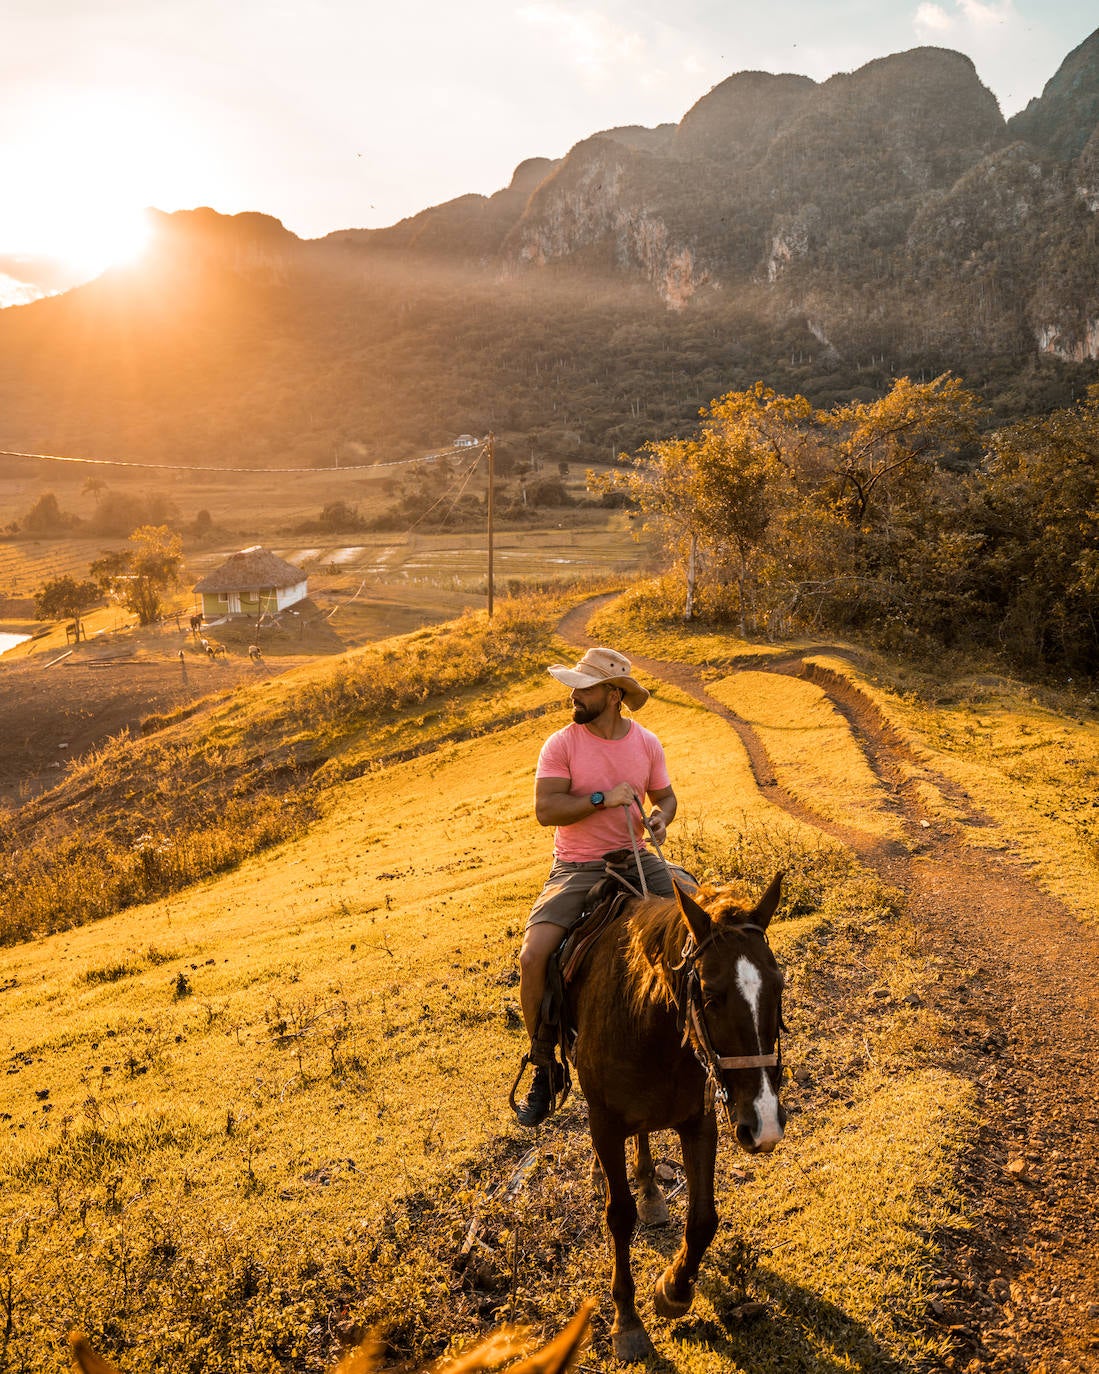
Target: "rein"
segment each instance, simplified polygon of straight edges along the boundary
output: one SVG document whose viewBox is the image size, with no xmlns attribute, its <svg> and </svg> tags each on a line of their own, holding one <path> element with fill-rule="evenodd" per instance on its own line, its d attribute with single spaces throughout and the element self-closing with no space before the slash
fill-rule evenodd
<svg viewBox="0 0 1099 1374">
<path fill-rule="evenodd" d="M 630 820 L 630 808 L 626 808 L 627 827 L 639 882 L 640 891 L 632 885 L 620 871 L 608 867 L 607 872 L 616 878 L 620 884 L 640 898 L 649 897 L 649 891 L 644 874 L 639 843 L 633 826 Z M 633 804 L 638 809 L 644 829 L 671 882 L 674 884 L 669 866 L 663 854 L 661 846 L 656 840 L 649 820 L 640 801 L 635 796 Z"/>
<path fill-rule="evenodd" d="M 693 933 L 689 933 L 678 964 L 667 971 L 679 975 L 673 988 L 673 996 L 683 1047 L 690 1045 L 697 1060 L 705 1073 L 707 1094 L 712 1103 L 720 1103 L 731 1127 L 732 1123 L 728 1091 L 721 1076 L 725 1070 L 763 1068 L 781 1068 L 781 1010 L 774 1051 L 764 1054 L 719 1056 L 714 1048 L 706 1020 L 701 994 L 701 979 L 697 965 L 701 955 L 718 942 L 719 933 L 712 933 L 696 946 Z M 745 923 L 735 926 L 739 930 L 756 931 L 768 943 L 765 928 L 754 924 Z"/>
</svg>

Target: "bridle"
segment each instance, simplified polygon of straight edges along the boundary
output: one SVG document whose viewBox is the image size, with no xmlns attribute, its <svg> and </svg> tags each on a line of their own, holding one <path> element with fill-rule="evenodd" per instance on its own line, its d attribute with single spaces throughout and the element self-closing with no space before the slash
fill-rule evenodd
<svg viewBox="0 0 1099 1374">
<path fill-rule="evenodd" d="M 699 959 L 726 931 L 710 933 L 701 943 L 696 943 L 693 932 L 689 933 L 678 964 L 667 971 L 676 976 L 672 989 L 682 1047 L 690 1046 L 706 1077 L 707 1107 L 720 1103 L 731 1126 L 733 1125 L 729 1104 L 729 1094 L 721 1074 L 728 1069 L 776 1068 L 781 1078 L 781 1031 L 786 1029 L 781 1012 L 781 994 L 779 1001 L 779 1025 L 773 1052 L 762 1054 L 721 1056 L 715 1051 L 702 1002 L 702 984 L 698 966 Z M 729 930 L 756 932 L 761 935 L 765 945 L 769 945 L 765 928 L 751 923 L 740 923 Z"/>
</svg>

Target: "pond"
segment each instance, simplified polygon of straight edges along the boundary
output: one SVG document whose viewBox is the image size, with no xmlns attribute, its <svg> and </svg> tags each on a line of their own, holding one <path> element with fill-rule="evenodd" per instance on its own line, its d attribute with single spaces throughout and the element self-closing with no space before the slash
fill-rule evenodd
<svg viewBox="0 0 1099 1374">
<path fill-rule="evenodd" d="M 24 634 L 16 634 L 4 632 L 0 632 L 0 655 L 28 640 L 31 636 Z"/>
</svg>

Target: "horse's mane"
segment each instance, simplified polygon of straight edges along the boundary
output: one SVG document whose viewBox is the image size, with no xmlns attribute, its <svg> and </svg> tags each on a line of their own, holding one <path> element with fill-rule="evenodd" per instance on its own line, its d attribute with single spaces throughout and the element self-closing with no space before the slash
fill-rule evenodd
<svg viewBox="0 0 1099 1374">
<path fill-rule="evenodd" d="M 628 920 L 629 940 L 626 963 L 629 985 L 627 990 L 633 1014 L 640 1015 L 647 1005 L 656 1002 L 671 1005 L 674 1001 L 674 977 L 671 972 L 680 962 L 687 931 L 675 898 L 647 897 L 631 903 Z M 694 895 L 694 899 L 710 916 L 715 931 L 742 923 L 752 908 L 742 900 L 735 885 L 716 886 L 705 884 Z"/>
</svg>

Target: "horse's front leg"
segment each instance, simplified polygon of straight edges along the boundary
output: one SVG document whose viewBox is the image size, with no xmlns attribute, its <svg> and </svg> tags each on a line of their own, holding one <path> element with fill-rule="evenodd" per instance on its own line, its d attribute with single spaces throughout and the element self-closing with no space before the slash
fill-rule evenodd
<svg viewBox="0 0 1099 1374">
<path fill-rule="evenodd" d="M 620 1361 L 634 1361 L 646 1358 L 654 1349 L 635 1307 L 635 1286 L 630 1266 L 630 1243 L 637 1219 L 637 1210 L 629 1185 L 625 1155 L 625 1132 L 605 1121 L 597 1119 L 595 1112 L 590 1111 L 590 1123 L 593 1145 L 604 1175 L 606 1192 L 605 1218 L 612 1251 L 613 1270 L 611 1291 L 615 1309 L 615 1320 L 611 1335 L 614 1353 Z"/>
<path fill-rule="evenodd" d="M 718 1221 L 714 1197 L 714 1182 L 717 1140 L 717 1124 L 714 1112 L 708 1112 L 679 1128 L 689 1199 L 683 1240 L 674 1259 L 656 1282 L 654 1300 L 657 1313 L 666 1319 L 682 1316 L 690 1309 L 694 1295 L 694 1283 L 704 1254 L 716 1233 Z"/>
<path fill-rule="evenodd" d="M 648 1132 L 639 1132 L 637 1136 L 637 1159 L 635 1173 L 637 1188 L 637 1204 L 639 1219 L 644 1225 L 663 1225 L 669 1220 L 669 1211 L 665 1197 L 656 1179 Z"/>
</svg>

